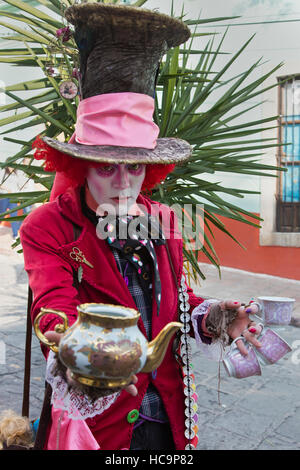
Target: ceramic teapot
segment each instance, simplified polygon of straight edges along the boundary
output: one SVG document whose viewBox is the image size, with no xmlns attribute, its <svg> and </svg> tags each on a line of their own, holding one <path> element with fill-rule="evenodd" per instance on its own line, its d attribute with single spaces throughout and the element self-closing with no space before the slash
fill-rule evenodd
<svg viewBox="0 0 300 470">
<path fill-rule="evenodd" d="M 139 372 L 147 373 L 157 369 L 163 359 L 172 335 L 184 325 L 178 322 L 171 322 L 164 327 L 154 340 L 148 343 L 137 325 L 140 313 L 133 309 L 121 306 L 97 303 L 88 303 L 77 306 L 78 317 L 75 323 L 69 328 L 68 319 L 64 312 L 52 309 L 42 308 L 34 322 L 34 330 L 40 341 L 58 354 L 61 361 L 71 372 L 72 378 L 82 384 L 103 389 L 111 389 L 122 388 L 129 384 L 133 375 Z M 64 333 L 58 347 L 55 343 L 47 340 L 40 330 L 39 325 L 41 318 L 48 314 L 55 314 L 63 319 L 63 324 L 56 325 L 55 332 Z"/>
</svg>

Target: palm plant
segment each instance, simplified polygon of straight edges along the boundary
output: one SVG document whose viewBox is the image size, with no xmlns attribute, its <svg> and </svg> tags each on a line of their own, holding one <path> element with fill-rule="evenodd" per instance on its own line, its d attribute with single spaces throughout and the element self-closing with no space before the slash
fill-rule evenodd
<svg viewBox="0 0 300 470">
<path fill-rule="evenodd" d="M 202 175 L 206 173 L 225 172 L 242 175 L 271 175 L 267 171 L 275 168 L 259 162 L 264 149 L 278 145 L 270 139 L 262 139 L 259 135 L 262 131 L 273 127 L 263 127 L 268 123 L 275 120 L 277 116 L 248 122 L 247 114 L 253 107 L 251 100 L 265 92 L 264 83 L 281 65 L 274 68 L 259 78 L 251 81 L 251 76 L 261 64 L 260 60 L 238 75 L 230 78 L 225 77 L 252 39 L 248 40 L 219 70 L 215 70 L 217 58 L 224 54 L 221 50 L 225 35 L 215 44 L 216 40 L 212 33 L 197 33 L 199 26 L 224 20 L 225 18 L 185 20 L 188 25 L 194 28 L 191 40 L 182 47 L 174 48 L 167 53 L 161 65 L 156 92 L 156 107 L 154 119 L 160 128 L 160 136 L 174 136 L 187 140 L 193 147 L 192 157 L 186 165 L 177 167 L 153 193 L 152 198 L 177 207 L 186 214 L 191 226 L 197 226 L 197 214 L 188 208 L 200 203 L 204 204 L 202 213 L 204 246 L 191 247 L 184 229 L 185 255 L 194 271 L 203 277 L 197 262 L 199 250 L 203 251 L 210 262 L 219 267 L 218 256 L 208 235 L 213 238 L 214 229 L 219 229 L 238 242 L 218 217 L 223 216 L 259 227 L 259 217 L 226 200 L 222 196 L 229 195 L 241 198 L 253 191 L 225 187 L 221 184 L 208 182 Z M 43 77 L 7 86 L 3 92 L 12 99 L 12 103 L 0 107 L 0 112 L 10 112 L 9 116 L 0 120 L 0 126 L 4 127 L 4 140 L 19 144 L 20 148 L 16 154 L 9 157 L 1 164 L 2 168 L 11 167 L 21 171 L 39 185 L 41 189 L 31 192 L 0 194 L 0 197 L 9 197 L 11 201 L 19 203 L 19 209 L 49 200 L 54 175 L 35 163 L 31 146 L 37 135 L 69 139 L 74 130 L 78 97 L 71 101 L 64 99 L 59 92 L 59 86 L 62 80 L 70 77 L 76 82 L 77 57 L 75 43 L 62 19 L 64 9 L 72 4 L 74 0 L 35 0 L 36 8 L 27 2 L 19 0 L 4 0 L 4 4 L 18 9 L 17 13 L 4 9 L 0 11 L 1 18 L 0 25 L 14 32 L 7 39 L 20 43 L 20 47 L 0 50 L 0 61 L 19 67 L 32 67 L 43 73 Z M 32 130 L 32 138 L 25 142 L 11 137 L 15 130 Z M 206 42 L 201 50 L 193 48 L 193 42 L 200 36 Z M 28 99 L 20 98 L 16 92 L 29 90 L 31 95 Z M 234 124 L 235 120 L 245 115 L 245 123 Z M 148 0 L 139 0 L 133 5 L 141 6 Z M 4 219 L 7 212 L 0 214 L 0 220 Z M 29 163 L 22 163 L 25 157 L 30 159 Z M 208 98 L 214 103 L 207 107 Z M 35 130 L 42 125 L 42 133 Z M 24 219 L 25 215 L 10 220 Z"/>
</svg>

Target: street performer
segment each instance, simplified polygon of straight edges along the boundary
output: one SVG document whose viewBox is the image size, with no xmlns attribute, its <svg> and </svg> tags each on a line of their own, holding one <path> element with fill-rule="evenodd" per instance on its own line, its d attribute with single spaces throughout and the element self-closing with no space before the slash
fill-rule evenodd
<svg viewBox="0 0 300 470">
<path fill-rule="evenodd" d="M 194 336 L 198 344 L 210 347 L 219 342 L 226 344 L 243 334 L 246 340 L 259 348 L 256 337 L 261 328 L 249 320 L 249 313 L 258 313 L 256 304 L 245 307 L 236 300 L 205 300 L 195 295 L 185 281 L 183 270 L 182 240 L 180 236 L 175 213 L 165 205 L 151 200 L 149 194 L 179 164 L 183 165 L 191 155 L 191 147 L 187 142 L 174 138 L 159 138 L 159 127 L 153 122 L 155 86 L 161 59 L 168 50 L 189 40 L 190 32 L 184 23 L 169 16 L 138 8 L 97 3 L 83 3 L 67 8 L 65 16 L 75 27 L 74 37 L 80 54 L 80 99 L 74 136 L 66 143 L 47 137 L 37 138 L 35 158 L 46 160 L 45 168 L 56 172 L 50 202 L 34 210 L 23 222 L 20 235 L 29 282 L 33 293 L 32 322 L 43 307 L 65 312 L 71 326 L 77 319 L 77 305 L 89 302 L 120 305 L 138 310 L 141 315 L 138 326 L 149 342 L 169 322 L 178 321 L 179 294 L 187 299 L 188 310 L 182 331 L 186 339 L 179 344 L 171 340 L 162 364 L 153 373 L 138 373 L 124 390 L 106 396 L 93 398 L 78 388 L 67 371 L 59 372 L 58 358 L 42 345 L 42 350 L 47 360 L 47 381 L 52 385 L 52 408 L 45 449 L 119 450 L 124 449 L 139 450 L 192 449 L 198 447 L 195 387 L 189 365 L 188 335 Z M 59 343 L 61 335 L 53 330 L 60 320 L 53 314 L 42 318 L 40 328 L 49 340 Z M 149 223 L 147 231 L 125 232 L 137 217 Z M 70 256 L 75 246 L 82 255 L 81 261 Z M 245 345 L 239 340 L 238 345 L 243 354 L 248 354 Z M 192 405 L 193 413 L 185 413 Z"/>
</svg>

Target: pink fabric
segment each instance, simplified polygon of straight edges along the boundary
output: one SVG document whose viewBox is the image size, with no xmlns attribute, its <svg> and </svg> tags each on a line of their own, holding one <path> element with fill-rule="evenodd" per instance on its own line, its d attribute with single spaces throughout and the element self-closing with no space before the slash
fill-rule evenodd
<svg viewBox="0 0 300 470">
<path fill-rule="evenodd" d="M 52 407 L 51 417 L 52 423 L 47 445 L 47 450 L 99 450 L 100 448 L 98 444 L 85 421 L 81 420 L 74 420 L 67 417 L 67 412 Z"/>
<path fill-rule="evenodd" d="M 81 101 L 77 109 L 77 120 L 75 128 L 75 139 L 77 143 L 88 145 L 107 145 L 129 147 L 140 147 L 154 150 L 159 132 L 159 128 L 153 121 L 154 103 L 154 99 L 147 95 L 135 93 L 125 92 L 123 93 L 113 93 L 94 96 Z"/>
<path fill-rule="evenodd" d="M 159 128 L 152 120 L 154 109 L 154 99 L 147 95 L 135 93 L 126 92 L 100 95 L 81 100 L 77 109 L 77 118 L 76 129 L 68 143 L 71 144 L 78 143 L 86 145 L 108 145 L 130 147 L 138 147 L 154 149 L 159 132 Z M 56 174 L 50 197 L 51 202 L 59 195 L 64 193 L 71 185 L 67 177 L 61 173 Z"/>
</svg>

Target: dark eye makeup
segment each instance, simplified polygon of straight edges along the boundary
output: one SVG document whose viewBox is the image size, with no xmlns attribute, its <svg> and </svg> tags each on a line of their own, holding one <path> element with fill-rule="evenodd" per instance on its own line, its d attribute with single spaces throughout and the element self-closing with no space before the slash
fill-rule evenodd
<svg viewBox="0 0 300 470">
<path fill-rule="evenodd" d="M 101 163 L 96 168 L 97 174 L 98 174 L 102 176 L 111 176 L 115 172 L 117 168 L 117 164 L 109 164 Z M 142 173 L 143 169 L 143 164 L 134 163 L 132 164 L 126 164 L 126 167 L 128 171 L 132 174 L 138 175 Z"/>
</svg>

